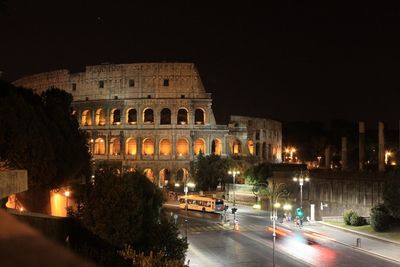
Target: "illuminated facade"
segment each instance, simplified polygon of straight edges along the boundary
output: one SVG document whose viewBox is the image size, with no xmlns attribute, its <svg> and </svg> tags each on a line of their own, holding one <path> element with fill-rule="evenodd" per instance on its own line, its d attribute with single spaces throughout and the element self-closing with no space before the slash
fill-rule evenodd
<svg viewBox="0 0 400 267">
<path fill-rule="evenodd" d="M 211 94 L 206 93 L 197 69 L 190 63 L 144 63 L 140 64 L 106 64 L 86 67 L 85 72 L 71 73 L 67 70 L 61 70 L 24 77 L 14 82 L 15 85 L 31 88 L 38 93 L 53 87 L 63 89 L 74 96 L 73 107 L 82 128 L 89 133 L 90 149 L 96 162 L 103 161 L 113 162 L 127 170 L 143 170 L 149 179 L 162 187 L 167 181 L 185 180 L 189 174 L 190 164 L 200 152 L 207 155 L 214 154 L 224 157 L 231 156 L 243 157 L 256 155 L 260 161 L 281 162 L 281 123 L 276 121 L 248 117 L 232 116 L 230 125 L 217 125 L 213 114 Z"/>
</svg>

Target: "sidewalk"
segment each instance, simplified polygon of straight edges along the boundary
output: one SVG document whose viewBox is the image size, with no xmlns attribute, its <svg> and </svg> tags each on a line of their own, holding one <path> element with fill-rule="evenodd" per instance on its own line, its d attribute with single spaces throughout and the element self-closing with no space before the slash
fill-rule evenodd
<svg viewBox="0 0 400 267">
<path fill-rule="evenodd" d="M 400 245 L 396 242 L 388 242 L 387 240 L 383 240 L 374 236 L 372 237 L 369 235 L 353 231 L 348 231 L 348 229 L 331 225 L 322 222 L 318 222 L 315 224 L 310 224 L 304 225 L 303 229 L 311 231 L 325 235 L 335 239 L 334 243 L 335 242 L 373 255 L 393 261 L 400 264 Z M 361 246 L 357 248 L 357 240 L 359 237 L 361 240 Z"/>
</svg>

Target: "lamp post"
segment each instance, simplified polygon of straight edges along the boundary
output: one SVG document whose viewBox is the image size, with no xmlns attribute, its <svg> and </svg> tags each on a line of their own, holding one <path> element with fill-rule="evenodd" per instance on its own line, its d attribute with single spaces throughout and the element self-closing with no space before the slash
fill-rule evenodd
<svg viewBox="0 0 400 267">
<path fill-rule="evenodd" d="M 301 170 L 300 175 L 293 177 L 293 181 L 296 182 L 298 182 L 300 186 L 300 208 L 302 208 L 302 188 L 304 184 L 304 182 L 309 182 L 310 180 L 306 172 L 304 175 L 302 171 Z"/>
<path fill-rule="evenodd" d="M 236 175 L 240 174 L 240 172 L 236 170 L 230 170 L 229 169 L 228 174 L 233 176 L 233 203 L 234 209 L 235 207 L 235 194 L 236 188 L 235 179 Z M 234 214 L 234 220 L 236 223 L 236 213 L 235 211 Z M 234 210 L 236 211 L 236 209 Z"/>
<path fill-rule="evenodd" d="M 66 198 L 66 214 L 68 217 L 68 198 L 70 197 L 70 193 L 72 193 L 68 190 L 64 192 L 64 194 Z"/>
<path fill-rule="evenodd" d="M 187 183 L 186 184 L 186 179 L 184 182 L 185 204 L 185 208 L 186 212 L 185 221 L 185 237 L 187 237 L 188 225 L 188 204 L 187 199 L 188 187 L 193 188 L 195 187 L 195 184 L 191 182 Z M 180 187 L 180 185 L 179 183 L 175 183 L 175 187 Z"/>
</svg>

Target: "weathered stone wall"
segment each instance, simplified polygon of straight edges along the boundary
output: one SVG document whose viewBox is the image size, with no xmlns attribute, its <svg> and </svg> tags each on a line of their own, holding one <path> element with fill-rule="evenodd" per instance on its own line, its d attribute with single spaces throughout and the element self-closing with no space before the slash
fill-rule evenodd
<svg viewBox="0 0 400 267">
<path fill-rule="evenodd" d="M 212 108 L 211 94 L 206 92 L 196 67 L 191 63 L 139 63 L 137 64 L 105 64 L 94 66 L 87 66 L 85 72 L 71 73 L 67 70 L 61 70 L 38 74 L 19 79 L 13 84 L 31 88 L 39 93 L 51 87 L 57 87 L 70 93 L 74 96 L 73 108 L 82 129 L 89 133 L 90 141 L 89 146 L 95 161 L 110 161 L 127 169 L 151 170 L 154 175 L 154 182 L 163 187 L 160 171 L 167 171 L 171 183 L 177 175 L 178 171 L 188 171 L 200 148 L 205 155 L 214 154 L 225 156 L 250 156 L 248 145 L 249 140 L 256 142 L 258 146 L 265 146 L 257 154 L 260 161 L 280 161 L 281 149 L 281 123 L 264 119 L 234 116 L 234 118 L 244 122 L 244 129 L 230 128 L 226 125 L 217 125 Z M 178 153 L 177 149 L 179 140 L 186 139 L 188 153 Z M 154 153 L 149 156 L 144 148 L 146 139 L 153 141 Z M 170 144 L 170 153 L 166 154 L 161 151 L 163 141 Z M 131 140 L 134 144 L 136 153 L 127 153 L 126 148 Z M 148 111 L 153 112 L 153 120 L 149 121 L 145 118 Z M 170 119 L 168 123 L 162 122 L 167 109 Z M 234 144 L 239 139 L 240 147 L 238 154 Z M 182 109 L 185 113 L 186 120 L 182 122 Z M 266 151 L 262 156 L 261 151 Z"/>
<path fill-rule="evenodd" d="M 382 194 L 384 183 L 389 179 L 397 179 L 388 176 L 383 173 L 375 173 L 325 172 L 310 172 L 310 182 L 305 182 L 303 186 L 303 207 L 307 216 L 310 214 L 310 205 L 315 204 L 315 216 L 318 221 L 324 216 L 341 216 L 345 210 L 351 209 L 356 211 L 362 216 L 369 217 L 370 209 L 375 205 L 379 203 L 383 203 Z M 276 185 L 285 184 L 291 189 L 292 193 L 288 199 L 280 198 L 278 202 L 288 202 L 292 204 L 294 209 L 300 206 L 300 185 L 292 181 L 294 174 L 293 172 L 275 172 L 275 181 Z M 255 204 L 255 197 L 248 197 L 252 195 L 251 187 L 237 185 L 238 190 L 236 196 L 236 202 L 246 202 L 250 204 Z M 232 187 L 226 186 L 227 190 L 230 191 L 229 196 L 231 202 L 232 200 Z M 321 202 L 325 206 L 321 210 Z M 273 182 L 271 177 L 270 184 Z M 270 205 L 262 205 L 267 207 Z M 263 201 L 268 203 L 268 200 Z"/>
<path fill-rule="evenodd" d="M 8 170 L 4 171 L 0 171 L 0 199 L 8 196 L 15 193 L 19 193 L 28 190 L 28 184 L 27 171 L 25 170 Z"/>
</svg>

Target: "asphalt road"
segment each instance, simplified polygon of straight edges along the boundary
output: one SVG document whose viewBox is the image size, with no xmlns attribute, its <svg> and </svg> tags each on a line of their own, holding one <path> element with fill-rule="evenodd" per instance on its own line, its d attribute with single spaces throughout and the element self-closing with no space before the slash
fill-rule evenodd
<svg viewBox="0 0 400 267">
<path fill-rule="evenodd" d="M 239 230 L 233 230 L 233 226 L 225 227 L 221 224 L 221 215 L 193 211 L 189 211 L 187 223 L 185 222 L 186 212 L 169 206 L 168 211 L 178 215 L 177 222 L 184 237 L 187 231 L 189 246 L 187 257 L 191 266 L 273 266 L 273 258 L 275 259 L 275 266 L 380 266 L 400 266 L 399 264 L 369 254 L 333 241 L 329 239 L 335 237 L 326 237 L 310 238 L 304 235 L 304 231 L 299 231 L 292 225 L 284 228 L 278 227 L 286 236 L 278 235 L 275 245 L 275 253 L 273 257 L 273 240 L 272 233 L 268 231 L 269 221 L 268 214 L 264 212 L 244 211 L 239 210 L 237 214 L 240 224 Z M 233 221 L 232 213 L 229 220 Z"/>
</svg>

